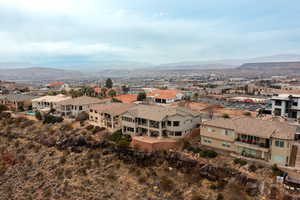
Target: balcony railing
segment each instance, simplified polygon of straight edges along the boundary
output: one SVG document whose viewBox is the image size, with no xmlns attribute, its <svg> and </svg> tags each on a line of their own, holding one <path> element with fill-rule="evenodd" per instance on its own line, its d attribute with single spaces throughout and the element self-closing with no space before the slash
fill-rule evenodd
<svg viewBox="0 0 300 200">
<path fill-rule="evenodd" d="M 270 147 L 269 143 L 265 142 L 261 142 L 253 140 L 245 140 L 238 138 L 236 140 L 237 142 L 247 144 L 256 146 L 262 148 L 268 148 Z"/>
</svg>

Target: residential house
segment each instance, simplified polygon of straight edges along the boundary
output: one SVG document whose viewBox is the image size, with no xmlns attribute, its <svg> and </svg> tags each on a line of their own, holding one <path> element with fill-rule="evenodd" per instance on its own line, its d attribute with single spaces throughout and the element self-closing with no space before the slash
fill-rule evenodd
<svg viewBox="0 0 300 200">
<path fill-rule="evenodd" d="M 60 89 L 68 88 L 69 87 L 68 84 L 63 83 L 65 82 L 61 82 L 57 81 L 59 82 L 54 82 L 52 83 L 47 85 L 47 88 L 59 90 Z"/>
<path fill-rule="evenodd" d="M 166 104 L 173 103 L 173 102 L 182 100 L 184 96 L 184 93 L 182 91 L 176 90 L 154 90 L 147 94 L 147 97 L 151 99 L 153 102 L 158 103 Z"/>
<path fill-rule="evenodd" d="M 0 95 L 0 104 L 3 104 L 9 107 L 10 109 L 18 111 L 22 110 L 26 110 L 30 108 L 32 103 L 32 100 L 37 97 L 34 96 L 22 94 L 10 94 L 8 95 Z"/>
<path fill-rule="evenodd" d="M 297 119 L 300 118 L 300 95 L 284 94 L 278 94 L 280 95 L 275 95 L 271 98 L 272 106 L 272 114 L 276 116 L 280 116 L 285 117 Z"/>
<path fill-rule="evenodd" d="M 240 117 L 242 118 L 226 119 L 221 118 L 204 122 L 201 126 L 200 132 L 202 145 L 234 153 L 243 156 L 266 161 L 272 164 L 295 166 L 296 153 L 292 154 L 292 149 L 297 139 L 296 135 L 297 131 L 297 127 L 284 122 L 270 121 L 245 117 Z"/>
<path fill-rule="evenodd" d="M 190 110 L 182 107 L 172 108 L 168 108 L 163 106 L 153 105 L 142 105 L 142 104 L 128 110 L 127 112 L 122 115 L 122 127 L 123 133 L 132 135 L 133 136 L 148 136 L 160 138 L 166 137 L 177 138 L 183 137 L 189 133 L 200 124 L 200 114 Z"/>
<path fill-rule="evenodd" d="M 109 104 L 99 104 L 91 106 L 89 110 L 89 117 L 90 123 L 97 126 L 104 127 L 113 132 L 114 131 L 121 129 L 121 116 L 131 108 L 135 107 L 136 105 L 137 104 L 121 103 L 111 103 Z"/>
<path fill-rule="evenodd" d="M 105 103 L 111 100 L 107 99 L 102 100 L 97 98 L 85 96 L 81 96 L 81 97 L 69 99 L 57 102 L 57 111 L 63 116 L 71 116 L 75 117 L 79 115 L 78 114 L 84 111 L 89 112 L 89 108 L 94 105 L 97 104 Z"/>
<path fill-rule="evenodd" d="M 57 109 L 58 106 L 56 105 L 60 102 L 66 100 L 71 99 L 71 97 L 60 94 L 59 95 L 53 96 L 45 96 L 32 100 L 32 104 L 33 110 L 37 110 L 41 111 L 53 109 Z"/>
</svg>

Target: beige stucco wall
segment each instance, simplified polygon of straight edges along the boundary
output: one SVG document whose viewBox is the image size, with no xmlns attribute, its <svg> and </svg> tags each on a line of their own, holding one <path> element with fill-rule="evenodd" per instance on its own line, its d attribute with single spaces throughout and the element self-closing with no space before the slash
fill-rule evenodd
<svg viewBox="0 0 300 200">
<path fill-rule="evenodd" d="M 233 142 L 231 142 L 220 140 L 213 138 L 205 137 L 201 137 L 201 143 L 202 145 L 218 149 L 234 152 L 236 151 L 236 148 Z M 225 142 L 229 144 L 230 144 L 229 148 L 228 146 L 223 146 L 224 141 Z M 206 140 L 210 140 L 211 142 L 212 143 L 208 143 L 204 141 Z"/>
<path fill-rule="evenodd" d="M 292 147 L 293 141 L 291 140 L 285 140 L 272 138 L 271 141 L 272 141 L 271 150 L 271 158 L 270 162 L 274 164 L 283 165 L 285 165 L 289 163 Z M 284 143 L 284 147 L 278 147 L 275 145 L 276 141 L 276 140 L 283 141 Z M 278 162 L 278 158 L 277 160 L 276 157 L 280 156 L 285 159 L 284 160 L 283 162 Z"/>
<path fill-rule="evenodd" d="M 233 130 L 225 129 L 214 127 L 206 126 L 202 126 L 200 130 L 200 135 L 203 137 L 207 137 L 214 138 L 220 140 L 231 142 L 233 142 L 236 138 L 237 137 L 235 132 Z M 225 136 L 224 131 L 226 131 L 226 130 L 233 134 L 227 135 L 226 134 Z M 208 129 L 211 128 L 212 130 L 212 132 L 209 132 Z"/>
</svg>

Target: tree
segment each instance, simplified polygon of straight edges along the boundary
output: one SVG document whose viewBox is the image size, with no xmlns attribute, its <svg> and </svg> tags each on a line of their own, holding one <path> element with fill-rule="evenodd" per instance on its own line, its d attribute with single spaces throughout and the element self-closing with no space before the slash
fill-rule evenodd
<svg viewBox="0 0 300 200">
<path fill-rule="evenodd" d="M 145 92 L 140 92 L 139 94 L 138 92 L 137 101 L 144 101 L 146 98 L 147 97 Z"/>
<path fill-rule="evenodd" d="M 227 119 L 231 117 L 229 115 L 225 113 L 224 115 L 223 113 L 223 118 Z"/>
<path fill-rule="evenodd" d="M 110 88 L 109 89 L 113 87 L 113 83 L 111 79 L 109 78 L 107 79 L 105 84 L 106 88 Z"/>
<path fill-rule="evenodd" d="M 36 113 L 35 111 L 35 116 L 37 120 L 42 120 L 42 115 L 38 110 Z"/>
<path fill-rule="evenodd" d="M 116 96 L 116 91 L 112 89 L 110 91 L 109 89 L 108 96 L 112 97 Z"/>
<path fill-rule="evenodd" d="M 124 85 L 123 84 L 122 89 L 123 93 L 127 94 L 130 90 L 130 88 L 128 86 Z"/>
<path fill-rule="evenodd" d="M 195 101 L 197 101 L 199 97 L 199 94 L 198 93 L 194 93 L 194 95 L 193 96 Z"/>
</svg>

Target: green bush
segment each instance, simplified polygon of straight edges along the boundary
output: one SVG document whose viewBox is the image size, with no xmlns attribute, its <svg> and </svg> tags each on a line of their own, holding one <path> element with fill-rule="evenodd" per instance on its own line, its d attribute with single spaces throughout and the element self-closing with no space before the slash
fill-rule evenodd
<svg viewBox="0 0 300 200">
<path fill-rule="evenodd" d="M 237 158 L 235 159 L 234 160 L 234 164 L 240 164 L 238 165 L 243 166 L 247 164 L 247 161 L 242 159 Z"/>
<path fill-rule="evenodd" d="M 257 166 L 253 164 L 251 164 L 248 168 L 249 171 L 251 172 L 255 172 L 257 170 Z"/>
<path fill-rule="evenodd" d="M 242 114 L 246 116 L 251 116 L 251 113 L 247 111 Z"/>
<path fill-rule="evenodd" d="M 124 135 L 121 130 L 119 130 L 113 133 L 113 134 L 109 136 L 109 140 L 113 141 L 114 142 L 120 147 L 124 148 L 128 147 L 132 140 L 130 135 Z"/>
<path fill-rule="evenodd" d="M 218 154 L 214 151 L 213 150 L 205 149 L 200 152 L 200 156 L 206 158 L 213 158 L 217 157 Z"/>
<path fill-rule="evenodd" d="M 52 124 L 59 123 L 63 121 L 63 118 L 61 117 L 59 117 L 48 114 L 49 115 L 46 115 L 45 114 L 44 119 L 43 123 L 46 124 L 50 124 L 50 123 Z"/>
<path fill-rule="evenodd" d="M 38 111 L 36 112 L 35 113 L 35 118 L 40 121 L 42 120 L 42 114 Z"/>
<path fill-rule="evenodd" d="M 223 114 L 223 118 L 226 118 L 227 119 L 231 117 L 227 114 Z"/>
<path fill-rule="evenodd" d="M 284 172 L 280 169 L 278 167 L 275 163 L 272 167 L 272 175 L 275 176 L 283 176 L 284 174 Z"/>
</svg>

